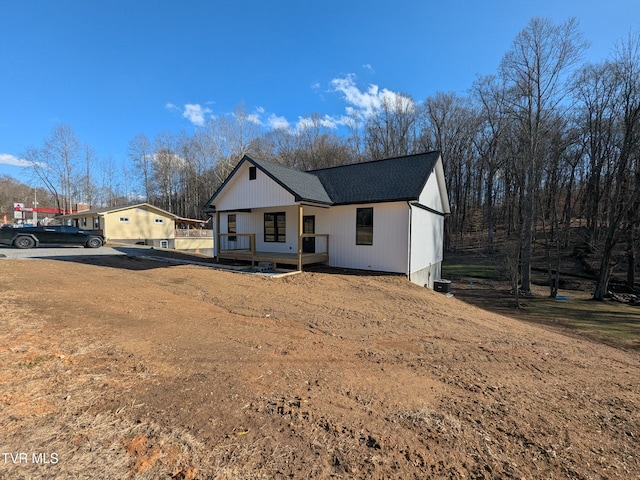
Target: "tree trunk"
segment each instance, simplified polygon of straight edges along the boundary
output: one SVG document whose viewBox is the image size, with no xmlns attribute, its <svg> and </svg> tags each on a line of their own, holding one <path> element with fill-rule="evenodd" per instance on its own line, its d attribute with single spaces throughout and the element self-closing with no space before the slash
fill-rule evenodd
<svg viewBox="0 0 640 480">
<path fill-rule="evenodd" d="M 492 254 L 494 250 L 494 226 L 493 203 L 493 180 L 494 173 L 492 168 L 488 174 L 486 191 L 487 213 L 487 231 L 488 235 L 487 239 L 488 245 L 487 244 L 489 254 Z"/>
<path fill-rule="evenodd" d="M 631 289 L 634 289 L 635 283 L 635 272 L 636 258 L 634 237 L 632 233 L 628 239 L 627 254 L 627 269 L 626 286 Z M 631 228 L 632 232 L 634 229 L 632 226 Z"/>
<path fill-rule="evenodd" d="M 525 198 L 525 204 L 524 227 L 522 247 L 522 292 L 529 293 L 531 289 L 531 272 L 532 250 L 533 222 L 533 195 L 530 188 L 530 190 Z"/>
<path fill-rule="evenodd" d="M 610 240 L 612 239 L 608 236 L 606 240 L 601 260 L 599 273 L 596 286 L 593 297 L 594 300 L 603 301 L 608 293 L 608 287 L 612 269 L 611 262 L 614 247 L 616 243 Z"/>
</svg>

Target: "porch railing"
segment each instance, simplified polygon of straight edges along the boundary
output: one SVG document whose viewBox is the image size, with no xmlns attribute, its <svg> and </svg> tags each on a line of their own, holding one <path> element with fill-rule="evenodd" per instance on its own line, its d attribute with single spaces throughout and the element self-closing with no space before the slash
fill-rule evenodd
<svg viewBox="0 0 640 480">
<path fill-rule="evenodd" d="M 320 254 L 324 254 L 328 255 L 329 251 L 329 234 L 301 234 L 302 239 L 307 238 L 315 238 L 319 240 L 315 242 L 315 253 Z"/>
<path fill-rule="evenodd" d="M 213 238 L 213 230 L 207 229 L 175 229 L 175 238 Z"/>
<path fill-rule="evenodd" d="M 251 255 L 255 255 L 255 234 L 231 233 L 218 233 L 218 240 L 217 244 L 219 253 L 225 252 L 240 251 L 251 253 Z"/>
</svg>

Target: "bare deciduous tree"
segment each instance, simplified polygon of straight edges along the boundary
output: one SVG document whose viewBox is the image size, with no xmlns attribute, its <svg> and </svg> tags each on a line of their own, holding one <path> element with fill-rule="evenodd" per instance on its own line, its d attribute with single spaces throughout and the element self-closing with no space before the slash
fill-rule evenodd
<svg viewBox="0 0 640 480">
<path fill-rule="evenodd" d="M 364 128 L 364 139 L 367 157 L 371 159 L 380 159 L 406 155 L 415 152 L 417 136 L 418 116 L 418 107 L 410 95 L 403 94 L 383 96 L 380 108 L 368 119 Z"/>
<path fill-rule="evenodd" d="M 524 228 L 522 260 L 522 289 L 526 292 L 530 291 L 531 281 L 532 240 L 533 236 L 535 198 L 540 181 L 542 154 L 541 149 L 544 137 L 553 117 L 564 114 L 562 104 L 569 91 L 569 71 L 580 59 L 586 44 L 578 31 L 576 19 L 572 19 L 561 25 L 555 25 L 547 18 L 534 18 L 517 36 L 510 51 L 504 57 L 501 64 L 501 73 L 509 88 L 508 111 L 517 123 L 519 137 L 522 144 L 522 161 L 525 167 L 523 180 L 524 210 Z"/>
<path fill-rule="evenodd" d="M 128 155 L 133 164 L 136 172 L 142 183 L 145 201 L 149 202 L 151 194 L 152 185 L 151 185 L 153 166 L 153 144 L 145 134 L 140 134 L 129 141 L 128 148 Z"/>
<path fill-rule="evenodd" d="M 459 249 L 465 231 L 468 208 L 474 197 L 471 190 L 481 172 L 482 167 L 478 164 L 474 142 L 479 130 L 478 116 L 468 98 L 451 93 L 447 94 L 439 93 L 425 101 L 425 109 L 426 123 L 420 139 L 421 150 L 439 150 L 445 160 L 444 168 L 450 195 L 452 213 L 450 220 L 446 225 L 447 233 L 446 245 L 448 249 Z"/>
<path fill-rule="evenodd" d="M 53 128 L 49 136 L 45 139 L 41 148 L 30 148 L 21 156 L 29 161 L 36 176 L 52 194 L 60 211 L 72 210 L 74 203 L 73 193 L 76 189 L 75 185 L 82 178 L 81 167 L 81 158 L 82 146 L 69 125 L 61 124 Z"/>
<path fill-rule="evenodd" d="M 593 297 L 597 300 L 603 300 L 607 294 L 612 268 L 613 252 L 624 233 L 633 234 L 631 227 L 638 218 L 637 208 L 640 201 L 640 42 L 640 35 L 634 35 L 618 47 L 613 63 L 614 80 L 616 84 L 616 105 L 613 110 L 617 113 L 617 133 L 615 141 L 615 155 L 610 174 L 610 182 L 609 195 L 606 199 L 606 226 L 603 243 L 600 253 L 601 258 L 598 278 Z"/>
</svg>

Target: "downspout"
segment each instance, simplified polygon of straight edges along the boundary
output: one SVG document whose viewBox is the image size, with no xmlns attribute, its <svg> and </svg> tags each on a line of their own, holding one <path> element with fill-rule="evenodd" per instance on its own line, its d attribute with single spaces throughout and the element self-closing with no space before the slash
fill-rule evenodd
<svg viewBox="0 0 640 480">
<path fill-rule="evenodd" d="M 302 252 L 303 246 L 302 248 L 303 243 L 302 239 L 303 229 L 303 206 L 299 202 L 298 207 L 298 244 L 297 261 L 297 265 L 298 271 L 302 271 Z"/>
<path fill-rule="evenodd" d="M 407 277 L 410 282 L 411 280 L 411 261 L 412 239 L 412 209 L 411 205 L 409 201 L 406 201 L 409 209 L 408 222 L 408 246 L 407 273 Z"/>
</svg>

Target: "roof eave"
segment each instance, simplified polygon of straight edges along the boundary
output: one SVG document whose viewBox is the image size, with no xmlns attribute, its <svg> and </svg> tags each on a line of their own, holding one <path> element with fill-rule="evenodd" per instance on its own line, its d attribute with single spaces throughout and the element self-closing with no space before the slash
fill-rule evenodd
<svg viewBox="0 0 640 480">
<path fill-rule="evenodd" d="M 419 200 L 415 197 L 405 197 L 401 198 L 381 199 L 370 199 L 355 201 L 333 203 L 332 206 L 358 205 L 365 204 L 389 203 L 402 202 L 410 202 Z"/>
</svg>

